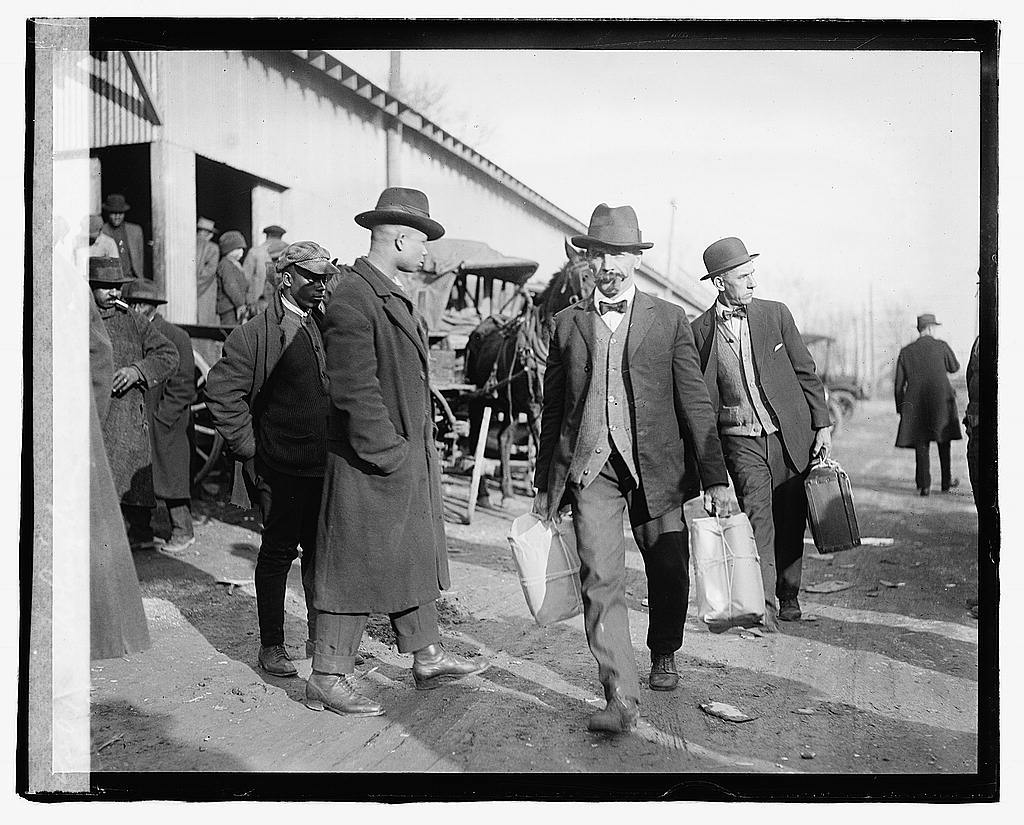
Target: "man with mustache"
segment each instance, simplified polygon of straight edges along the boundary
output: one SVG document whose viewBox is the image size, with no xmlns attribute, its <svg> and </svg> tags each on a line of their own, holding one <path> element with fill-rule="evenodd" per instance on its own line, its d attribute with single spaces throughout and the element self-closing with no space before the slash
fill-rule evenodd
<svg viewBox="0 0 1024 825">
<path fill-rule="evenodd" d="M 623 526 L 623 511 L 627 513 L 647 571 L 650 618 L 647 644 L 651 652 L 650 688 L 671 691 L 679 685 L 674 654 L 681 647 L 689 590 L 687 533 L 681 505 L 703 486 L 706 511 L 727 517 L 739 509 L 730 487 L 712 411 L 687 318 L 681 308 L 637 289 L 634 280 L 642 251 L 654 245 L 643 241 L 633 207 L 600 205 L 593 212 L 587 234 L 571 238 L 573 244 L 587 251 L 597 286 L 592 296 L 556 314 L 545 375 L 541 440 L 535 475 L 537 490 L 534 511 L 544 519 L 555 519 L 563 503 L 571 503 L 580 559 L 586 633 L 592 654 L 597 660 L 607 706 L 589 719 L 589 730 L 622 734 L 637 726 L 639 711 L 639 680 L 629 630 Z"/>
<path fill-rule="evenodd" d="M 804 482 L 811 458 L 827 459 L 831 450 L 830 418 L 821 381 L 788 307 L 782 303 L 754 298 L 754 259 L 740 239 L 731 236 L 712 243 L 702 255 L 708 273 L 701 280 L 710 280 L 720 292 L 716 303 L 692 323 L 693 333 L 717 420 L 726 459 L 742 507 L 753 527 L 761 564 L 766 604 L 765 629 L 772 633 L 779 630 L 777 619 L 796 621 L 802 617 L 799 603 L 804 531 L 808 512 Z"/>
<path fill-rule="evenodd" d="M 248 494 L 261 510 L 263 533 L 255 573 L 260 635 L 259 666 L 278 677 L 298 675 L 284 647 L 284 604 L 288 571 L 302 546 L 302 577 L 307 609 L 307 656 L 311 655 L 316 619 L 311 590 L 321 498 L 324 482 L 329 394 L 323 339 L 324 319 L 320 304 L 325 295 L 325 280 L 339 272 L 326 249 L 309 240 L 290 244 L 275 264 L 281 281 L 268 310 L 233 330 L 225 342 L 223 356 L 210 370 L 207 381 L 207 404 L 217 428 L 235 457 L 241 461 Z"/>
</svg>

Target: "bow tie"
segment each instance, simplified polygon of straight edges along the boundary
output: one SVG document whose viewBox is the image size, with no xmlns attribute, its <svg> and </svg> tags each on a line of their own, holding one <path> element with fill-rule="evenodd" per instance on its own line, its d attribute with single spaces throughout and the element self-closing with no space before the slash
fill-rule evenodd
<svg viewBox="0 0 1024 825">
<path fill-rule="evenodd" d="M 730 309 L 725 309 L 721 311 L 721 317 L 727 321 L 734 317 L 739 318 L 745 318 L 747 313 L 746 308 L 747 307 L 741 306 Z"/>
<path fill-rule="evenodd" d="M 627 299 L 623 299 L 613 303 L 602 301 L 598 303 L 599 314 L 602 315 L 608 312 L 616 312 L 621 314 L 625 313 L 627 306 Z"/>
</svg>

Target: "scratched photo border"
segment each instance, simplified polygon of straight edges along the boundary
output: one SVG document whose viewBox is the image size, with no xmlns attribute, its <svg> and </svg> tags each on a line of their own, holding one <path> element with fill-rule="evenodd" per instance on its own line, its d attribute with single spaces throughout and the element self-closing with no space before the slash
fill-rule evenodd
<svg viewBox="0 0 1024 825">
<path fill-rule="evenodd" d="M 44 521 L 53 508 L 47 476 L 59 434 L 52 431 L 45 407 L 53 377 L 37 345 L 51 333 L 50 321 L 31 307 L 51 301 L 51 191 L 39 167 L 51 163 L 45 131 L 51 125 L 36 116 L 48 101 L 36 99 L 38 24 L 28 20 L 26 31 L 25 305 L 23 351 L 25 386 L 33 388 L 23 411 L 21 541 L 19 558 L 20 616 L 16 791 L 36 801 L 101 800 L 324 800 L 394 802 L 513 800 L 599 801 L 684 800 L 761 801 L 987 801 L 999 798 L 998 575 L 1000 536 L 997 491 L 997 421 L 988 414 L 981 426 L 980 457 L 983 497 L 995 506 L 979 514 L 978 772 L 973 774 L 760 775 L 729 773 L 689 774 L 385 773 L 92 773 L 42 792 L 32 792 L 30 777 L 41 754 L 30 752 L 29 741 L 46 743 L 51 705 L 49 670 L 29 667 L 33 649 L 44 643 L 50 656 L 49 626 L 38 618 L 40 607 L 50 605 L 50 538 Z M 981 403 L 986 410 L 997 410 L 998 88 L 998 23 L 994 21 L 791 20 L 729 21 L 604 20 L 278 19 L 89 18 L 88 49 L 182 50 L 291 49 L 517 49 L 970 51 L 980 55 L 979 327 L 981 339 Z"/>
</svg>

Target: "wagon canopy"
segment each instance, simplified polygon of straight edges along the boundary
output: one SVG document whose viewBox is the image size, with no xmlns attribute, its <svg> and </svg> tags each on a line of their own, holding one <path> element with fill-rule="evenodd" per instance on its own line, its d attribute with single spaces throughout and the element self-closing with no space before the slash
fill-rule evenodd
<svg viewBox="0 0 1024 825">
<path fill-rule="evenodd" d="M 445 317 L 453 286 L 460 275 L 473 276 L 485 281 L 499 281 L 521 286 L 537 271 L 538 263 L 531 260 L 506 256 L 482 242 L 469 240 L 443 238 L 427 244 L 427 255 L 421 270 L 406 277 L 408 290 L 414 303 L 425 318 L 430 332 L 447 332 L 464 325 L 463 318 Z M 478 321 L 479 317 L 474 308 L 473 317 Z M 455 313 L 462 316 L 464 310 Z"/>
</svg>

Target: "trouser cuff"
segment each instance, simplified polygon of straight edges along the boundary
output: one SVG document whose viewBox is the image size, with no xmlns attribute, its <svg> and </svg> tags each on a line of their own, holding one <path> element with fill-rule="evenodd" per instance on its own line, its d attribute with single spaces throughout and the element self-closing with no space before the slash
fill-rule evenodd
<svg viewBox="0 0 1024 825">
<path fill-rule="evenodd" d="M 322 653 L 316 648 L 312 661 L 312 670 L 320 673 L 336 675 L 346 675 L 354 673 L 355 669 L 355 656 L 348 656 L 334 655 Z"/>
</svg>

